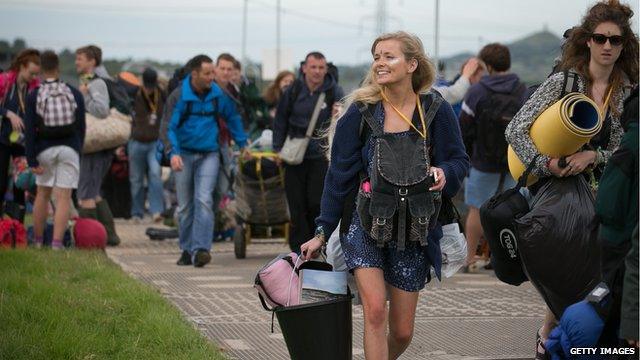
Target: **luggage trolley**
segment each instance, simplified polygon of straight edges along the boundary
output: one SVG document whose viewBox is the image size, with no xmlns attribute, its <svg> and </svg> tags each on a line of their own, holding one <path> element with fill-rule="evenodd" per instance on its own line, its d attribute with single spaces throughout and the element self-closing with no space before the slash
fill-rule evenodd
<svg viewBox="0 0 640 360">
<path fill-rule="evenodd" d="M 236 199 L 238 225 L 234 234 L 234 250 L 236 258 L 241 259 L 246 257 L 246 246 L 251 243 L 252 234 L 259 228 L 266 229 L 267 238 L 272 238 L 271 229 L 276 227 L 281 229 L 285 242 L 289 241 L 290 219 L 284 184 L 284 168 L 277 165 L 276 160 L 279 154 L 272 152 L 251 152 L 251 159 L 245 160 L 240 157 L 238 173 L 233 185 Z"/>
</svg>

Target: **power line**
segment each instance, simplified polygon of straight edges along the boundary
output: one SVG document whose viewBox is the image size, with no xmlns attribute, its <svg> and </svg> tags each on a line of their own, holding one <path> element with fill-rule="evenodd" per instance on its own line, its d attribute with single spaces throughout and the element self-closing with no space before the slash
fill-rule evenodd
<svg viewBox="0 0 640 360">
<path fill-rule="evenodd" d="M 287 14 L 301 18 L 307 20 L 311 20 L 324 23 L 360 31 L 363 27 L 349 23 L 337 21 L 333 19 L 323 17 L 284 7 L 281 7 L 281 11 L 283 14 Z M 277 6 L 266 2 L 261 0 L 250 0 L 253 2 L 276 10 Z M 368 28 L 364 30 L 374 33 L 374 29 Z"/>
<path fill-rule="evenodd" d="M 98 12 L 106 12 L 122 14 L 132 14 L 136 13 L 145 14 L 153 13 L 158 14 L 167 14 L 171 15 L 180 14 L 191 14 L 218 13 L 222 11 L 236 11 L 240 9 L 235 6 L 205 6 L 163 5 L 143 5 L 131 4 L 123 5 L 101 4 L 68 1 L 64 2 L 53 3 L 44 1 L 15 1 L 10 0 L 4 1 L 3 5 L 7 5 L 16 8 L 25 8 L 31 10 L 40 10 L 72 12 L 87 12 L 91 13 Z"/>
</svg>

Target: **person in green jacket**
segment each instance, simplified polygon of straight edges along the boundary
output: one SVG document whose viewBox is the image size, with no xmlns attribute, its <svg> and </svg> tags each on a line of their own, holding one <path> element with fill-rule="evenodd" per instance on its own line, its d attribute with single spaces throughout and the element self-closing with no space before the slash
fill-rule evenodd
<svg viewBox="0 0 640 360">
<path fill-rule="evenodd" d="M 639 327 L 638 320 L 640 316 L 639 311 L 639 299 L 638 295 L 639 291 L 639 260 L 638 225 L 636 225 L 632 238 L 632 248 L 627 257 L 626 262 L 626 271 L 624 279 L 621 315 L 620 333 L 620 337 L 627 340 L 628 344 L 639 348 Z"/>
<path fill-rule="evenodd" d="M 613 302 L 600 341 L 601 346 L 619 346 L 622 338 L 631 339 L 637 343 L 638 337 L 638 251 L 637 236 L 639 195 L 638 164 L 638 89 L 636 88 L 624 103 L 624 111 L 621 117 L 623 127 L 625 131 L 618 149 L 612 154 L 601 178 L 598 190 L 595 209 L 599 227 L 597 235 L 602 246 L 601 261 L 603 278 L 611 290 Z M 627 257 L 627 265 L 625 270 L 625 257 Z M 633 236 L 634 230 L 636 231 L 634 240 Z M 636 311 L 625 310 L 629 308 Z"/>
</svg>

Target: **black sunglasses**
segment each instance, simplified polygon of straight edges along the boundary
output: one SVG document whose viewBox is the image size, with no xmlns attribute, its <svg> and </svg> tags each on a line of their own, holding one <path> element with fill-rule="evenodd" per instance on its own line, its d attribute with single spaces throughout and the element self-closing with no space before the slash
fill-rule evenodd
<svg viewBox="0 0 640 360">
<path fill-rule="evenodd" d="M 608 39 L 612 46 L 618 46 L 622 45 L 623 41 L 623 37 L 620 35 L 607 36 L 603 34 L 596 33 L 592 33 L 594 34 L 591 34 L 591 39 L 596 43 L 600 45 L 604 45 L 607 41 Z"/>
</svg>

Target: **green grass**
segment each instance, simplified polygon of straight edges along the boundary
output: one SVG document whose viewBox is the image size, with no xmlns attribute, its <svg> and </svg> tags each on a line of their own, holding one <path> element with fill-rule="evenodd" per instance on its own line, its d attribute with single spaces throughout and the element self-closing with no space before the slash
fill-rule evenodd
<svg viewBox="0 0 640 360">
<path fill-rule="evenodd" d="M 195 328 L 182 318 L 178 310 L 161 297 L 157 291 L 130 278 L 100 251 L 0 250 L 0 359 L 223 359 L 215 347 L 206 341 Z"/>
</svg>

